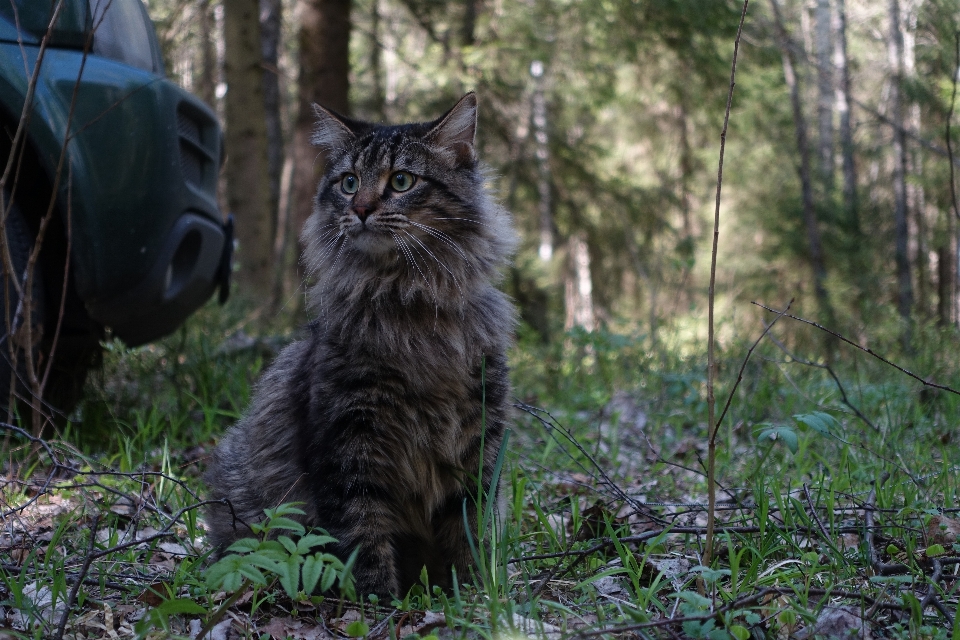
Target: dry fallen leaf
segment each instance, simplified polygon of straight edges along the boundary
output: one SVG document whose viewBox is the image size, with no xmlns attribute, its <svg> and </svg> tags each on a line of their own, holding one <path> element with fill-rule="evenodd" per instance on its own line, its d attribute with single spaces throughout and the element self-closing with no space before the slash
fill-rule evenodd
<svg viewBox="0 0 960 640">
<path fill-rule="evenodd" d="M 147 587 L 137 598 L 137 600 L 152 607 L 159 606 L 165 599 L 162 594 L 169 593 L 169 590 L 165 587 L 166 583 L 162 581 L 157 581 Z"/>
<path fill-rule="evenodd" d="M 426 611 L 421 621 L 415 625 L 415 629 L 418 634 L 422 636 L 427 634 L 434 629 L 446 625 L 446 619 L 443 613 L 430 611 Z"/>
<path fill-rule="evenodd" d="M 290 617 L 278 617 L 273 619 L 265 626 L 261 627 L 262 632 L 270 634 L 271 637 L 277 640 L 282 640 L 289 638 L 296 640 L 322 640 L 328 638 L 333 638 L 321 626 L 308 623 L 308 622 Z"/>
</svg>

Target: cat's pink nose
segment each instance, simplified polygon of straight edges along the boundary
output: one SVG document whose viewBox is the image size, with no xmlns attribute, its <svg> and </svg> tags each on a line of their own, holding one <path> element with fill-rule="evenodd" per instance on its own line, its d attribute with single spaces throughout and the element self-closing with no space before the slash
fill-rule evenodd
<svg viewBox="0 0 960 640">
<path fill-rule="evenodd" d="M 372 211 L 372 207 L 366 206 L 355 206 L 351 208 L 355 214 L 360 220 L 361 222 L 365 222 L 365 221 L 368 216 Z"/>
</svg>

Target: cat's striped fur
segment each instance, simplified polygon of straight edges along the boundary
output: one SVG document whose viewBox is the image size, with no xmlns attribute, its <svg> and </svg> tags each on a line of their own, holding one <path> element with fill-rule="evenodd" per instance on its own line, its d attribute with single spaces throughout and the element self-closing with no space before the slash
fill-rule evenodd
<svg viewBox="0 0 960 640">
<path fill-rule="evenodd" d="M 286 348 L 261 378 L 251 409 L 220 441 L 207 477 L 214 499 L 228 499 L 235 514 L 221 504 L 210 509 L 206 518 L 212 541 L 221 546 L 251 533 L 243 523 L 260 520 L 263 510 L 287 501 L 304 503 L 306 525 L 323 527 L 340 540 L 337 551 L 343 558 L 359 545 L 360 552 L 354 572 L 359 593 L 401 594 L 416 581 L 424 564 L 435 584 L 448 585 L 452 566 L 464 577 L 472 560 L 464 529 L 463 504 L 475 523 L 476 478 L 482 466 L 482 484 L 488 488 L 510 410 L 506 357 L 515 322 L 514 308 L 495 285 L 514 245 L 510 215 L 492 201 L 474 146 L 477 100 L 469 93 L 436 122 L 383 127 L 347 119 L 318 107 L 315 142 L 325 150 L 328 160 L 303 237 L 306 265 L 314 281 L 308 296 L 315 317 L 309 337 Z M 406 191 L 406 178 L 391 182 L 398 171 L 408 172 L 414 184 Z"/>
</svg>

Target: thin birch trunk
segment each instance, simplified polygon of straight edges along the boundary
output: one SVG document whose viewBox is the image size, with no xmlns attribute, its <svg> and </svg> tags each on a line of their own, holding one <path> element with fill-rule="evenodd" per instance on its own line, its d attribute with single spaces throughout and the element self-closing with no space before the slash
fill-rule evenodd
<svg viewBox="0 0 960 640">
<path fill-rule="evenodd" d="M 798 152 L 800 157 L 799 175 L 801 183 L 801 192 L 804 220 L 807 232 L 809 256 L 814 278 L 815 295 L 825 324 L 830 327 L 833 323 L 834 314 L 825 285 L 826 271 L 814 198 L 810 166 L 810 153 L 807 132 L 807 125 L 803 114 L 799 84 L 795 72 L 794 57 L 776 0 L 770 0 L 774 15 L 784 71 L 784 77 L 790 93 Z"/>
<path fill-rule="evenodd" d="M 544 86 L 544 64 L 539 61 L 534 61 L 531 65 L 530 71 L 534 81 L 534 85 L 532 97 L 532 119 L 536 149 L 535 153 L 538 170 L 538 203 L 540 235 L 539 258 L 544 261 L 549 261 L 553 254 L 553 225 L 551 205 L 549 154 L 546 101 Z"/>
<path fill-rule="evenodd" d="M 901 317 L 907 325 L 904 331 L 903 340 L 905 347 L 909 344 L 910 334 L 909 325 L 913 302 L 913 293 L 911 271 L 908 252 L 909 238 L 906 183 L 907 163 L 907 156 L 904 126 L 902 96 L 903 62 L 903 39 L 900 24 L 899 0 L 889 0 L 889 28 L 888 55 L 892 73 L 891 92 L 891 119 L 894 125 L 893 135 L 894 171 L 893 179 L 895 238 L 895 257 L 898 286 L 898 310 Z"/>
<path fill-rule="evenodd" d="M 566 272 L 565 283 L 565 330 L 578 326 L 588 331 L 593 331 L 596 327 L 594 309 L 592 297 L 592 279 L 589 250 L 583 232 L 576 232 L 569 238 L 569 266 Z"/>
<path fill-rule="evenodd" d="M 944 243 L 937 248 L 938 266 L 938 305 L 937 309 L 938 325 L 943 326 L 950 326 L 953 321 L 953 298 L 954 284 L 953 280 L 954 272 L 952 240 L 953 240 L 953 217 L 948 214 L 947 225 L 948 232 Z"/>
<path fill-rule="evenodd" d="M 381 121 L 385 120 L 385 100 L 383 63 L 381 47 L 381 13 L 379 0 L 371 0 L 371 19 L 370 52 L 369 63 L 372 80 L 372 102 L 371 109 L 375 117 Z"/>
<path fill-rule="evenodd" d="M 819 130 L 818 146 L 819 170 L 824 192 L 828 199 L 834 188 L 835 180 L 834 141 L 834 103 L 836 96 L 832 63 L 831 24 L 830 0 L 817 0 L 815 11 L 815 33 L 814 37 L 818 92 L 817 111 Z"/>
<path fill-rule="evenodd" d="M 836 104 L 839 115 L 839 132 L 842 161 L 844 209 L 849 227 L 856 237 L 860 235 L 859 207 L 857 185 L 857 175 L 851 116 L 852 97 L 847 44 L 845 0 L 836 0 L 834 17 L 835 23 L 835 37 L 834 65 L 840 75 L 836 91 Z"/>
<path fill-rule="evenodd" d="M 930 302 L 931 269 L 929 253 L 928 232 L 929 227 L 926 209 L 926 195 L 922 180 L 923 170 L 923 150 L 912 144 L 908 151 L 907 175 L 913 176 L 915 180 L 909 180 L 906 185 L 908 208 L 908 214 L 913 213 L 914 239 L 912 252 L 915 256 L 916 274 L 916 306 L 922 315 L 929 314 Z M 904 8 L 905 14 L 902 26 L 903 44 L 903 66 L 904 78 L 913 78 L 916 73 L 916 32 L 918 13 L 916 0 L 906 0 Z M 907 129 L 917 133 L 921 132 L 921 106 L 916 100 L 910 100 L 907 110 Z"/>
</svg>

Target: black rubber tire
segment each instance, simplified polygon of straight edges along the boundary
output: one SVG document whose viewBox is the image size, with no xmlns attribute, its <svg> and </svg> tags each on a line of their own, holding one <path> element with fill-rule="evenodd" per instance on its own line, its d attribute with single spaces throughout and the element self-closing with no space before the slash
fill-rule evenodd
<svg viewBox="0 0 960 640">
<path fill-rule="evenodd" d="M 12 377 L 16 380 L 14 392 L 21 408 L 29 407 L 30 389 L 27 376 L 25 345 L 21 344 L 25 337 L 23 309 L 18 310 L 20 299 L 5 268 L 0 275 L 0 407 L 4 408 L 0 418 L 5 420 L 10 396 Z M 4 225 L 15 276 L 22 283 L 34 239 L 26 220 L 15 202 L 11 206 Z M 33 334 L 32 350 L 29 355 L 36 364 L 43 332 L 45 313 L 45 298 L 42 268 L 34 268 L 31 309 L 29 316 Z M 11 362 L 11 344 L 16 355 L 16 371 Z"/>
</svg>

